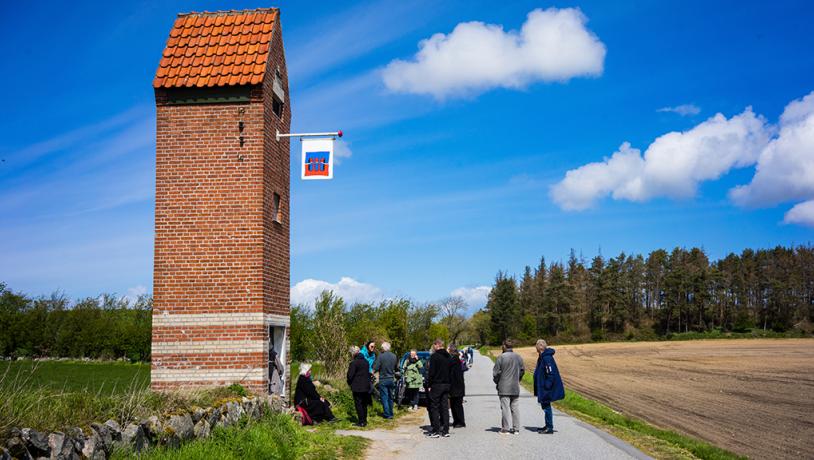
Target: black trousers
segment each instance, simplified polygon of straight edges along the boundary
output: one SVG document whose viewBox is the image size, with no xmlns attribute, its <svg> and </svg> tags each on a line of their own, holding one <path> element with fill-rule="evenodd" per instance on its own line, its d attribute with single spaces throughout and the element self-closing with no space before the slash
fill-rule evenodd
<svg viewBox="0 0 814 460">
<path fill-rule="evenodd" d="M 405 388 L 404 400 L 406 400 L 408 405 L 413 406 L 417 406 L 419 399 L 419 388 Z"/>
<path fill-rule="evenodd" d="M 449 398 L 451 410 L 452 412 L 453 426 L 462 426 L 466 425 L 465 420 L 463 404 L 463 396 L 459 397 L 451 397 Z"/>
<path fill-rule="evenodd" d="M 429 396 L 430 416 L 433 432 L 443 434 L 449 432 L 449 394 L 450 384 L 433 384 Z"/>
<path fill-rule="evenodd" d="M 367 420 L 368 402 L 370 398 L 370 394 L 367 392 L 353 392 L 354 403 L 357 415 L 358 423 L 362 424 L 366 424 Z"/>
</svg>

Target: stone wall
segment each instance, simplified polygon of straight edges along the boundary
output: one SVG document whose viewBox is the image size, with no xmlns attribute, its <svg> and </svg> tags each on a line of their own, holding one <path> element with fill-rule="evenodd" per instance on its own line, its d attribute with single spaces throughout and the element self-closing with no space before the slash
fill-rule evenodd
<svg viewBox="0 0 814 460">
<path fill-rule="evenodd" d="M 63 460 L 106 460 L 116 448 L 138 452 L 151 447 L 160 446 L 177 447 L 190 440 L 207 438 L 213 428 L 220 426 L 227 427 L 233 425 L 246 416 L 256 420 L 268 412 L 284 412 L 286 403 L 280 398 L 260 396 L 232 400 L 215 407 L 195 409 L 191 412 L 180 412 L 161 417 L 153 416 L 136 423 L 130 423 L 123 427 L 113 420 L 100 424 L 92 424 L 89 430 L 84 431 L 80 428 L 71 428 L 63 432 L 41 432 L 27 428 L 13 429 L 5 447 L 0 449 L 0 460 L 58 459 Z"/>
</svg>

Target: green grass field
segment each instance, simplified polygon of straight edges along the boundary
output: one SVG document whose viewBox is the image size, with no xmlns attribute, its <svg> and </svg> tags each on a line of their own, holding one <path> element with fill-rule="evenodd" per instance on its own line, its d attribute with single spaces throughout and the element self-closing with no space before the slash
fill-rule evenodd
<svg viewBox="0 0 814 460">
<path fill-rule="evenodd" d="M 188 409 L 194 405 L 205 407 L 222 398 L 236 396 L 239 389 L 225 388 L 189 394 L 155 393 L 149 390 L 150 364 L 132 364 L 119 362 L 47 361 L 0 361 L 0 445 L 10 427 L 26 427 L 41 430 L 61 430 L 73 426 L 87 428 L 90 423 L 113 419 L 124 425 L 130 421 L 180 408 Z M 270 415 L 259 421 L 244 421 L 241 426 L 215 429 L 210 439 L 192 442 L 176 450 L 159 448 L 137 457 L 150 459 L 273 458 L 285 459 L 306 458 L 313 459 L 362 458 L 368 442 L 362 438 L 335 435 L 334 430 L 350 428 L 355 419 L 352 397 L 343 379 L 323 379 L 323 366 L 315 365 L 313 371 L 316 378 L 332 385 L 337 391 L 332 393 L 322 390 L 323 395 L 331 401 L 339 422 L 303 428 L 288 416 Z M 394 421 L 381 419 L 382 406 L 377 401 L 370 413 L 369 429 L 394 425 Z M 133 453 L 119 452 L 115 458 L 135 458 Z M 295 382 L 298 375 L 298 364 L 294 363 L 291 370 Z M 397 409 L 396 416 L 402 415 L 404 411 Z"/>
<path fill-rule="evenodd" d="M 28 387 L 36 389 L 45 389 L 70 392 L 79 391 L 86 391 L 94 393 L 112 394 L 126 392 L 133 386 L 138 389 L 144 389 L 149 385 L 150 375 L 150 364 L 133 364 L 122 362 L 47 361 L 37 361 L 26 360 L 22 361 L 0 361 L 0 386 L 9 386 L 26 378 Z"/>
<path fill-rule="evenodd" d="M 54 431 L 76 426 L 85 429 L 92 423 L 114 419 L 123 426 L 132 421 L 177 409 L 189 409 L 194 406 L 206 407 L 223 398 L 239 396 L 242 388 L 223 388 L 183 393 L 156 393 L 149 390 L 150 364 L 134 364 L 118 362 L 44 361 L 0 361 L 0 442 L 12 427 Z"/>
</svg>

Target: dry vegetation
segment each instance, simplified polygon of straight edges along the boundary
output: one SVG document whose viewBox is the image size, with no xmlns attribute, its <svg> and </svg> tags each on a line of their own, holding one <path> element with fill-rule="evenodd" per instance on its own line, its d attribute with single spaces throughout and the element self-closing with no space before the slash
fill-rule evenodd
<svg viewBox="0 0 814 460">
<path fill-rule="evenodd" d="M 567 387 L 629 415 L 639 417 L 659 426 L 675 430 L 753 458 L 814 458 L 814 423 L 810 420 L 814 409 L 814 339 L 754 340 L 729 340 L 673 342 L 614 343 L 559 346 L 555 355 Z M 533 347 L 517 349 L 532 368 L 536 359 Z"/>
</svg>

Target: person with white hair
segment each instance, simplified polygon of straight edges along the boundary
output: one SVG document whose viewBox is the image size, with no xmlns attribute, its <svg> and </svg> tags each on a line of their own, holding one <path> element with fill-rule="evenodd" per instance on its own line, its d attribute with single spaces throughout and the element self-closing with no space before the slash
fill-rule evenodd
<svg viewBox="0 0 814 460">
<path fill-rule="evenodd" d="M 537 398 L 544 412 L 545 426 L 537 431 L 542 434 L 554 434 L 552 402 L 560 400 L 565 397 L 564 386 L 556 363 L 554 359 L 555 350 L 549 347 L 544 339 L 539 339 L 536 344 L 536 349 L 539 354 L 534 374 L 534 394 Z"/>
<path fill-rule="evenodd" d="M 390 343 L 385 341 L 381 345 L 382 351 L 376 359 L 373 366 L 373 370 L 379 374 L 379 386 L 381 401 L 383 408 L 383 417 L 386 419 L 392 419 L 394 415 L 393 412 L 393 401 L 395 397 L 395 379 L 398 366 L 398 358 L 390 351 L 391 347 Z"/>
<path fill-rule="evenodd" d="M 294 399 L 296 405 L 304 409 L 314 422 L 329 421 L 335 421 L 336 419 L 331 410 L 331 403 L 324 398 L 320 396 L 311 378 L 311 372 L 312 366 L 308 363 L 301 363 L 300 370 L 295 392 Z"/>
<path fill-rule="evenodd" d="M 370 395 L 371 385 L 368 361 L 357 346 L 350 346 L 350 352 L 353 357 L 349 365 L 346 381 L 352 392 L 357 418 L 356 426 L 364 428 L 367 424 L 367 407 L 371 399 Z"/>
</svg>

